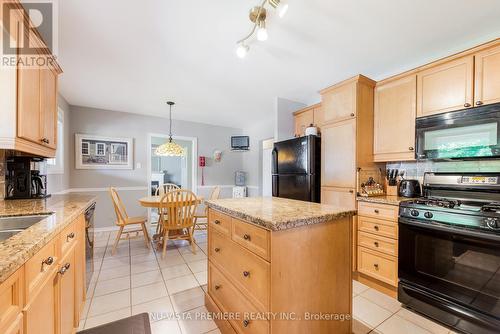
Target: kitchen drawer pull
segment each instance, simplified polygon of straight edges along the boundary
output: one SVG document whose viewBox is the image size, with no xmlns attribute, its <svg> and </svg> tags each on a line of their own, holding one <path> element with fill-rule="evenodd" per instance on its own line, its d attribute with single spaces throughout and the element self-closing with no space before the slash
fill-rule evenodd
<svg viewBox="0 0 500 334">
<path fill-rule="evenodd" d="M 220 285 L 216 285 L 214 286 L 215 290 L 218 290 L 222 287 Z"/>
<path fill-rule="evenodd" d="M 478 101 L 477 100 L 476 105 L 479 106 L 483 105 L 483 102 L 482 101 Z"/>
<path fill-rule="evenodd" d="M 250 323 L 250 321 L 248 320 L 244 320 L 242 323 L 244 327 L 248 327 Z"/>
<path fill-rule="evenodd" d="M 243 271 L 243 276 L 245 277 L 249 277 L 250 276 L 250 272 L 248 271 Z"/>
<path fill-rule="evenodd" d="M 75 233 L 73 232 L 71 232 L 71 233 L 67 235 L 67 241 L 69 241 L 69 239 L 73 239 L 75 237 Z"/>
<path fill-rule="evenodd" d="M 248 241 L 252 240 L 251 239 L 251 236 L 247 234 L 244 234 L 243 238 Z"/>
<path fill-rule="evenodd" d="M 378 270 L 379 270 L 379 265 L 378 264 L 374 264 L 375 269 Z"/>
<path fill-rule="evenodd" d="M 350 116 L 353 117 L 355 116 L 355 113 L 351 113 Z"/>
<path fill-rule="evenodd" d="M 214 251 L 218 253 L 219 251 L 220 253 L 220 248 L 215 248 Z"/>
<path fill-rule="evenodd" d="M 470 103 L 466 103 L 465 102 L 464 107 L 469 108 L 467 107 L 471 107 L 471 104 Z"/>
<path fill-rule="evenodd" d="M 375 247 L 379 247 L 379 244 L 376 240 L 374 243 Z"/>
<path fill-rule="evenodd" d="M 376 209 L 373 211 L 377 214 L 379 214 L 379 210 L 377 209 Z"/>
<path fill-rule="evenodd" d="M 409 147 L 409 151 L 414 151 L 414 147 Z"/>
<path fill-rule="evenodd" d="M 219 220 L 215 220 L 214 222 L 217 226 L 218 225 L 221 223 Z"/>
<path fill-rule="evenodd" d="M 349 192 L 350 193 L 352 194 L 353 192 L 354 194 L 354 190 L 350 189 Z"/>
<path fill-rule="evenodd" d="M 379 226 L 375 225 L 374 228 L 376 231 L 379 231 Z"/>
<path fill-rule="evenodd" d="M 69 270 L 70 266 L 69 262 L 68 264 L 67 262 L 58 272 L 59 274 L 64 275 L 66 272 L 67 271 Z"/>
<path fill-rule="evenodd" d="M 48 258 L 42 261 L 42 269 L 44 265 L 49 265 L 49 266 L 53 264 L 54 260 L 53 257 L 48 257 Z"/>
</svg>

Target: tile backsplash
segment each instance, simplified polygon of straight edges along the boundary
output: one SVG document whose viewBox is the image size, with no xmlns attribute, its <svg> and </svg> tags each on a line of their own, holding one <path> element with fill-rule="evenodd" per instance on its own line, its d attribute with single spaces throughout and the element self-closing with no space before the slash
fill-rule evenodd
<svg viewBox="0 0 500 334">
<path fill-rule="evenodd" d="M 500 160 L 482 160 L 478 161 L 428 161 L 406 162 L 395 162 L 386 164 L 386 169 L 397 169 L 405 171 L 405 178 L 410 179 L 418 179 L 421 183 L 423 180 L 423 176 L 425 172 L 496 172 L 500 173 Z"/>
</svg>

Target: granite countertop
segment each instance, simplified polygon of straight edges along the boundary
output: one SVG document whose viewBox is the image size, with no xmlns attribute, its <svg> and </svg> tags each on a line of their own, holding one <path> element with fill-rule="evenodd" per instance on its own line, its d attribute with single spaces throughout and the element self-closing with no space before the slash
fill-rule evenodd
<svg viewBox="0 0 500 334">
<path fill-rule="evenodd" d="M 209 207 L 242 219 L 254 224 L 265 228 L 274 231 L 284 230 L 302 226 L 322 223 L 355 215 L 356 210 L 335 206 L 308 202 L 272 197 L 257 197 L 255 198 L 244 198 L 209 200 L 206 202 Z"/>
<path fill-rule="evenodd" d="M 0 243 L 0 283 L 4 282 L 13 273 L 68 225 L 72 222 L 90 206 L 95 200 L 94 196 L 75 194 L 69 194 L 65 195 L 55 195 L 47 199 L 25 200 L 0 200 L 0 217 L 26 215 L 40 215 L 53 213 L 51 216 L 35 224 L 23 231 Z"/>
<path fill-rule="evenodd" d="M 415 198 L 409 198 L 397 196 L 393 196 L 385 195 L 383 196 L 376 196 L 370 197 L 358 196 L 357 199 L 359 201 L 384 204 L 399 206 L 400 202 L 412 200 Z"/>
</svg>

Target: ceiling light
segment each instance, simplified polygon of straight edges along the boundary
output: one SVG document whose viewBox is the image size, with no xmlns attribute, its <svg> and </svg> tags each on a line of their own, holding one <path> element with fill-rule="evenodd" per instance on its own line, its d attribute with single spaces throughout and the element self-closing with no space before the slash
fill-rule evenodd
<svg viewBox="0 0 500 334">
<path fill-rule="evenodd" d="M 173 141 L 172 134 L 172 106 L 176 103 L 169 101 L 167 103 L 169 106 L 169 118 L 170 122 L 169 131 L 169 137 L 168 142 L 161 145 L 156 148 L 155 153 L 158 156 L 185 156 L 185 151 L 183 147 Z"/>
<path fill-rule="evenodd" d="M 236 53 L 239 58 L 244 58 L 247 54 L 249 50 L 249 47 L 246 45 L 242 43 L 237 47 L 236 52 Z"/>
<path fill-rule="evenodd" d="M 265 41 L 268 39 L 268 35 L 265 24 L 265 21 L 262 21 L 260 24 L 260 26 L 257 31 L 257 39 L 260 41 Z"/>
<path fill-rule="evenodd" d="M 256 33 L 257 41 L 266 41 L 268 38 L 268 33 L 266 27 L 267 12 L 266 5 L 270 5 L 272 7 L 276 10 L 279 17 L 283 17 L 288 9 L 288 4 L 281 0 L 263 0 L 260 6 L 256 6 L 251 9 L 249 14 L 249 18 L 253 24 L 252 30 L 244 38 L 240 39 L 237 43 L 238 46 L 236 52 L 237 56 L 241 58 L 245 57 L 249 50 L 248 44 L 244 44 Z"/>
</svg>

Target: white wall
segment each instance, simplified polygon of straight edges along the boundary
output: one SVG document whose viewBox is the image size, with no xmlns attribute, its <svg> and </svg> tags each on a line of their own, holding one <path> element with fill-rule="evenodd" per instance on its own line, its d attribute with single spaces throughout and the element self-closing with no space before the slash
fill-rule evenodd
<svg viewBox="0 0 500 334">
<path fill-rule="evenodd" d="M 280 141 L 287 140 L 293 138 L 295 131 L 295 125 L 293 113 L 294 112 L 301 109 L 306 107 L 306 105 L 302 103 L 278 97 L 276 100 L 276 121 L 275 128 L 274 137 L 276 141 Z"/>
</svg>

